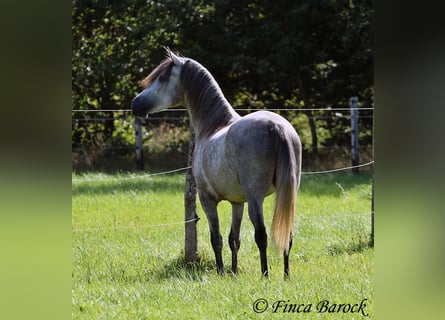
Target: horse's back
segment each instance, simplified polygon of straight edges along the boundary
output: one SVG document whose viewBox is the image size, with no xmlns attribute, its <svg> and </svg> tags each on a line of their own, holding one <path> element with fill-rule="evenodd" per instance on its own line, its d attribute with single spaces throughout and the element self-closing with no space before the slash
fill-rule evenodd
<svg viewBox="0 0 445 320">
<path fill-rule="evenodd" d="M 277 143 L 277 137 L 282 140 L 286 140 L 291 143 L 294 149 L 301 149 L 301 143 L 298 135 L 292 125 L 283 117 L 275 113 L 267 111 L 258 111 L 245 116 L 232 125 L 227 134 L 234 143 L 238 146 L 240 153 L 248 154 L 252 153 L 258 156 L 271 154 Z"/>
<path fill-rule="evenodd" d="M 275 113 L 267 111 L 258 111 L 242 118 L 232 125 L 227 134 L 226 144 L 237 161 L 237 168 L 239 180 L 245 192 L 255 194 L 255 193 L 267 195 L 273 192 L 273 183 L 278 157 L 277 150 L 280 150 L 279 144 L 286 143 L 294 153 L 297 162 L 301 155 L 301 142 L 294 128 L 286 119 Z"/>
<path fill-rule="evenodd" d="M 301 151 L 301 144 L 297 134 L 291 124 L 285 119 L 277 114 L 266 111 L 259 111 L 243 117 L 204 141 L 197 142 L 193 167 L 196 181 L 199 190 L 206 193 L 216 200 L 228 200 L 232 202 L 246 202 L 250 196 L 266 196 L 274 191 L 274 179 L 277 163 L 280 143 L 286 143 L 294 152 L 297 160 Z"/>
</svg>

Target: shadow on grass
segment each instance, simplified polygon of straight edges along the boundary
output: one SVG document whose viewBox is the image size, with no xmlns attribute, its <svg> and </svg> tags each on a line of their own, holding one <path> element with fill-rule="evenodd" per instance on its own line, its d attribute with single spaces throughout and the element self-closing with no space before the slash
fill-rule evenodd
<svg viewBox="0 0 445 320">
<path fill-rule="evenodd" d="M 373 248 L 373 243 L 371 238 L 364 238 L 362 237 L 357 240 L 353 240 L 352 242 L 339 244 L 330 245 L 327 247 L 328 253 L 328 254 L 332 256 L 346 254 L 350 255 L 352 254 L 363 253 L 366 249 Z"/>
<path fill-rule="evenodd" d="M 167 192 L 172 193 L 183 192 L 185 183 L 185 171 L 184 173 L 161 176 L 125 180 L 95 181 L 89 181 L 86 179 L 80 182 L 74 182 L 72 186 L 72 196 L 87 194 L 104 194 L 132 192 Z M 322 195 L 341 196 L 343 191 L 352 189 L 361 185 L 371 185 L 372 173 L 366 172 L 355 175 L 349 172 L 339 172 L 337 173 L 331 173 L 320 175 L 303 175 L 299 193 L 304 194 L 320 196 Z"/>
<path fill-rule="evenodd" d="M 214 260 L 207 257 L 198 257 L 197 261 L 193 262 L 186 262 L 182 254 L 165 264 L 163 268 L 158 271 L 157 277 L 160 279 L 170 279 L 174 278 L 178 279 L 201 280 L 204 276 L 212 273 L 216 273 L 216 269 Z"/>
<path fill-rule="evenodd" d="M 85 181 L 73 183 L 72 188 L 72 195 L 95 194 L 102 194 L 123 193 L 131 191 L 136 192 L 168 192 L 170 193 L 183 192 L 185 183 L 185 174 L 177 175 L 172 175 L 169 177 L 161 177 L 153 178 L 149 177 L 145 178 L 139 178 L 135 180 L 105 181 L 104 182 L 98 181 Z"/>
</svg>

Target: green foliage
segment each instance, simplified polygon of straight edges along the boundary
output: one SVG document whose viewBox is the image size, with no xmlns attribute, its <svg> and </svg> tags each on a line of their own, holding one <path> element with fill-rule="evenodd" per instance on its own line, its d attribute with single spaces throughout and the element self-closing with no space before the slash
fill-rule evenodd
<svg viewBox="0 0 445 320">
<path fill-rule="evenodd" d="M 362 107 L 372 107 L 373 69 L 373 1 L 267 1 L 261 0 L 239 1 L 216 1 L 194 0 L 166 1 L 72 1 L 73 54 L 72 59 L 72 97 L 73 109 L 88 109 L 109 110 L 128 109 L 132 99 L 138 91 L 137 83 L 163 59 L 162 46 L 167 45 L 203 63 L 213 74 L 234 107 L 250 109 L 267 108 L 327 108 L 348 107 L 350 96 L 358 96 Z M 73 121 L 72 134 L 73 147 L 108 146 L 118 136 L 120 142 L 131 146 L 134 138 L 127 132 L 128 124 L 121 120 L 98 123 L 89 120 L 100 116 L 113 118 L 117 115 L 113 112 L 73 114 L 73 118 L 80 118 L 84 121 Z M 314 114 L 306 111 L 305 116 L 315 121 L 296 128 L 306 140 L 302 142 L 309 151 L 313 141 L 318 141 L 318 146 L 344 145 L 349 139 L 346 129 L 349 125 L 348 119 L 335 117 L 324 119 L 320 117 L 332 116 L 334 112 Z M 361 145 L 369 145 L 371 141 L 372 117 L 360 119 Z M 290 120 L 295 123 L 302 123 L 302 119 Z M 362 112 L 363 116 L 373 112 Z"/>
<path fill-rule="evenodd" d="M 297 203 L 296 233 L 291 254 L 291 279 L 283 282 L 282 257 L 270 246 L 268 252 L 271 280 L 261 279 L 259 256 L 252 225 L 248 218 L 246 208 L 241 230 L 241 245 L 239 253 L 239 275 L 230 275 L 230 251 L 227 241 L 231 220 L 230 205 L 224 201 L 219 205 L 221 230 L 224 241 L 223 257 L 227 274 L 220 276 L 216 273 L 206 217 L 198 204 L 198 244 L 200 261 L 186 265 L 183 260 L 184 224 L 170 224 L 184 220 L 183 196 L 184 174 L 155 176 L 150 178 L 123 173 L 110 175 L 99 173 L 89 173 L 83 175 L 73 174 L 72 219 L 73 232 L 72 251 L 73 262 L 72 283 L 72 319 L 221 319 L 291 317 L 298 314 L 273 315 L 271 307 L 262 314 L 255 314 L 251 308 L 255 299 L 264 298 L 271 304 L 280 299 L 294 303 L 314 303 L 326 299 L 334 303 L 356 303 L 367 297 L 370 319 L 374 313 L 374 250 L 368 246 L 370 223 L 369 213 L 371 198 L 371 176 L 367 174 L 355 175 L 343 173 L 303 176 Z M 311 314 L 300 315 L 311 320 L 316 315 L 323 319 L 349 319 L 362 316 L 347 314 Z M 266 227 L 269 233 L 272 217 L 274 196 L 267 197 L 264 207 Z M 89 228 L 113 228 L 99 230 Z M 126 180 L 107 180 L 121 178 Z"/>
<path fill-rule="evenodd" d="M 190 137 L 190 133 L 188 128 L 179 127 L 174 125 L 163 122 L 159 126 L 155 126 L 147 133 L 146 137 L 144 144 L 148 149 L 148 153 L 168 152 L 173 150 L 177 150 L 185 153 L 188 151 L 188 144 Z"/>
</svg>

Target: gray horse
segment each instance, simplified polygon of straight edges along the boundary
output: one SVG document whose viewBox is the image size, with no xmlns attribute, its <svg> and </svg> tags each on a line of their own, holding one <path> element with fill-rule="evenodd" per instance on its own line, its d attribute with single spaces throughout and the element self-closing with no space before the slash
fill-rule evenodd
<svg viewBox="0 0 445 320">
<path fill-rule="evenodd" d="M 186 106 L 196 134 L 196 141 L 192 168 L 201 204 L 208 219 L 212 246 L 215 254 L 217 271 L 223 273 L 222 249 L 223 243 L 220 231 L 217 204 L 222 200 L 228 200 L 232 206 L 232 223 L 229 238 L 229 245 L 232 252 L 232 272 L 236 273 L 238 268 L 237 255 L 240 245 L 240 227 L 243 215 L 244 203 L 248 202 L 248 213 L 255 229 L 255 240 L 259 250 L 262 274 L 268 277 L 267 250 L 267 235 L 263 215 L 263 204 L 264 198 L 275 191 L 276 197 L 272 228 L 272 238 L 284 254 L 284 275 L 289 276 L 289 254 L 292 244 L 292 229 L 294 221 L 296 196 L 299 188 L 301 172 L 301 143 L 298 135 L 290 123 L 282 117 L 274 113 L 266 111 L 258 111 L 242 117 L 236 113 L 224 96 L 218 84 L 207 69 L 192 59 L 179 56 L 167 48 L 167 57 L 140 83 L 144 90 L 132 100 L 132 110 L 134 115 L 144 117 L 151 113 L 171 107 Z"/>
</svg>

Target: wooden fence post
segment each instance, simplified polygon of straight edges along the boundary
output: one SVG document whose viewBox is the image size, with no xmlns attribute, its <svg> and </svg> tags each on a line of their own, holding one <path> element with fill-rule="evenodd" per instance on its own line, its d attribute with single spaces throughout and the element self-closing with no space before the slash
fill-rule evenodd
<svg viewBox="0 0 445 320">
<path fill-rule="evenodd" d="M 193 262 L 198 259 L 198 248 L 197 235 L 197 220 L 190 222 L 186 222 L 195 219 L 198 217 L 196 211 L 196 185 L 192 169 L 190 167 L 187 171 L 185 186 L 184 200 L 185 206 L 185 247 L 184 245 L 185 259 L 186 263 Z M 188 158 L 188 166 L 192 166 L 192 162 L 195 142 L 195 136 L 194 131 L 192 126 L 190 124 L 190 138 Z"/>
<path fill-rule="evenodd" d="M 359 141 L 358 120 L 358 97 L 351 97 L 350 99 L 351 121 L 351 150 L 352 162 L 352 166 L 358 166 L 359 164 L 359 156 L 358 145 Z M 359 172 L 359 169 L 360 168 L 356 167 L 351 170 L 355 174 Z"/>
<path fill-rule="evenodd" d="M 136 157 L 137 167 L 139 170 L 143 170 L 144 165 L 143 160 L 143 156 L 142 147 L 143 143 L 142 134 L 142 127 L 141 120 L 139 117 L 135 117 L 135 130 L 136 150 Z"/>
</svg>

